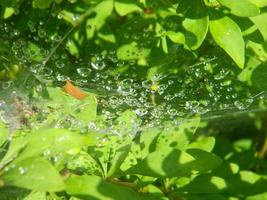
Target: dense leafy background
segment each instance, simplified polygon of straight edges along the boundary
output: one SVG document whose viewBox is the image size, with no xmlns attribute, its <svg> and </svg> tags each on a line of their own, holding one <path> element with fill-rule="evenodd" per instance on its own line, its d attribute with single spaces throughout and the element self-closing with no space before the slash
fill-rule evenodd
<svg viewBox="0 0 267 200">
<path fill-rule="evenodd" d="M 0 0 L 1 15 L 0 24 L 0 117 L 0 199 L 7 200 L 64 199 L 123 200 L 128 199 L 139 200 L 205 200 L 266 200 L 267 166 L 266 158 L 267 146 L 266 106 L 267 74 L 266 67 L 267 53 L 266 46 L 267 34 L 266 19 L 267 0 L 159 0 L 155 1 L 137 0 L 31 0 Z M 78 88 L 70 89 L 65 84 L 67 80 L 80 87 L 86 98 L 76 99 L 73 94 Z"/>
</svg>

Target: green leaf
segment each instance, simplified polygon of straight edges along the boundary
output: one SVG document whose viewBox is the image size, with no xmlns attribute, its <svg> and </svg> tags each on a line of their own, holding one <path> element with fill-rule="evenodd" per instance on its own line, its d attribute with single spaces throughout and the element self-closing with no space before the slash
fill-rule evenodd
<svg viewBox="0 0 267 200">
<path fill-rule="evenodd" d="M 117 184 L 109 182 L 99 177 L 95 176 L 85 176 L 87 175 L 80 176 L 72 175 L 66 182 L 66 191 L 71 195 L 83 198 L 91 199 L 112 200 L 123 200 L 127 197 L 128 200 L 161 200 L 162 198 L 153 196 L 148 193 L 144 193 L 142 194 L 135 191 L 134 190 L 122 185 L 123 184 Z"/>
<path fill-rule="evenodd" d="M 26 50 L 29 55 L 32 56 L 32 60 L 35 61 L 39 62 L 43 61 L 44 58 L 43 57 L 41 53 L 41 48 L 36 44 L 32 42 L 29 42 Z"/>
<path fill-rule="evenodd" d="M 267 200 L 267 192 L 265 192 L 263 193 L 251 196 L 246 197 L 246 199 L 244 200 Z"/>
<path fill-rule="evenodd" d="M 141 12 L 142 10 L 136 3 L 136 1 L 132 0 L 115 0 L 114 4 L 116 12 L 121 16 L 124 16 L 130 14 L 128 13 L 137 12 Z"/>
<path fill-rule="evenodd" d="M 214 170 L 213 169 L 212 175 L 214 176 L 218 176 L 222 178 L 223 178 L 227 179 L 226 178 L 232 175 L 240 173 L 239 172 L 239 165 L 238 165 L 234 163 L 233 163 L 226 162 L 222 163 L 219 167 Z"/>
<path fill-rule="evenodd" d="M 97 147 L 93 147 L 89 148 L 89 153 L 101 166 L 104 175 L 107 176 L 112 176 L 110 175 L 121 173 L 120 167 L 124 162 L 128 154 L 131 149 L 132 144 L 132 140 L 138 132 L 140 123 L 139 120 L 134 112 L 127 110 L 119 117 L 115 120 L 113 125 L 113 129 L 116 134 L 111 134 L 103 135 L 99 141 L 103 140 L 103 143 L 99 143 Z M 127 164 L 127 159 L 126 162 Z"/>
<path fill-rule="evenodd" d="M 238 195 L 249 196 L 266 192 L 266 188 L 265 185 L 267 184 L 267 180 L 263 178 L 259 175 L 253 172 L 249 171 L 240 171 L 240 173 L 233 176 L 228 177 L 227 181 L 232 184 L 229 185 L 228 192 L 233 194 Z"/>
<path fill-rule="evenodd" d="M 184 196 L 186 196 L 185 198 L 189 200 L 238 200 L 240 199 L 233 198 L 229 197 L 231 198 L 228 198 L 221 194 L 195 194 L 195 195 L 190 193 Z"/>
<path fill-rule="evenodd" d="M 56 169 L 47 161 L 39 157 L 34 158 L 30 158 L 17 163 L 16 163 L 15 167 L 10 167 L 2 176 L 5 185 L 15 186 L 25 188 L 32 190 L 41 191 L 60 191 L 65 188 L 64 183 L 62 179 Z"/>
<path fill-rule="evenodd" d="M 194 4 L 194 6 L 188 11 L 182 24 L 186 32 L 184 33 L 185 37 L 185 45 L 190 49 L 194 50 L 200 47 L 204 40 L 208 31 L 209 17 L 206 10 L 201 1 L 197 0 Z"/>
<path fill-rule="evenodd" d="M 126 171 L 126 173 L 133 174 L 138 174 L 147 176 L 158 177 L 177 177 L 188 176 L 197 173 L 201 173 L 206 171 L 211 170 L 217 167 L 221 164 L 222 160 L 214 154 L 203 151 L 199 149 L 189 149 L 185 152 L 186 151 L 181 151 L 177 149 L 166 146 L 150 154 L 144 159 L 139 162 L 133 167 Z"/>
<path fill-rule="evenodd" d="M 223 178 L 215 176 L 209 175 L 203 175 L 195 178 L 192 182 L 185 186 L 181 188 L 179 188 L 179 192 L 180 191 L 186 192 L 192 194 L 202 193 L 209 194 L 214 193 L 218 193 L 227 188 L 227 183 Z"/>
<path fill-rule="evenodd" d="M 250 2 L 254 4 L 258 7 L 260 8 L 263 7 L 267 6 L 267 0 L 249 0 Z"/>
<path fill-rule="evenodd" d="M 14 14 L 15 11 L 14 8 L 10 7 L 6 7 L 3 15 L 3 18 L 6 19 L 10 17 Z"/>
<path fill-rule="evenodd" d="M 42 103 L 49 109 L 53 108 L 53 109 L 57 111 L 58 112 L 52 113 L 50 115 L 51 119 L 49 120 L 58 120 L 58 118 L 61 118 L 68 115 L 71 115 L 84 123 L 88 123 L 88 122 L 96 119 L 97 111 L 97 100 L 95 95 L 91 93 L 86 93 L 87 95 L 85 99 L 81 100 L 79 100 L 69 95 L 60 88 L 56 87 L 56 88 L 49 87 L 47 88 L 48 96 L 47 100 Z"/>
<path fill-rule="evenodd" d="M 130 110 L 126 110 L 116 119 L 114 128 L 119 131 L 121 135 L 131 136 L 133 137 L 137 134 L 138 130 L 139 125 L 140 127 L 141 121 L 134 112 Z"/>
<path fill-rule="evenodd" d="M 145 128 L 142 132 L 142 133 L 140 137 L 140 142 L 141 158 L 145 158 L 148 155 L 156 150 L 157 142 L 159 136 L 161 132 L 162 131 L 157 128 Z"/>
<path fill-rule="evenodd" d="M 7 154 L 3 160 L 7 160 L 18 154 L 18 150 L 15 149 L 20 149 L 25 148 L 19 154 L 19 156 L 12 163 L 16 163 L 28 158 L 38 156 L 44 154 L 48 156 L 52 156 L 58 153 L 66 153 L 71 150 L 75 150 L 79 149 L 85 145 L 87 145 L 92 142 L 92 144 L 94 140 L 88 136 L 83 136 L 76 132 L 72 132 L 68 130 L 64 129 L 48 128 L 50 129 L 38 130 L 34 131 L 28 134 L 25 138 L 21 138 L 15 139 L 11 142 L 11 147 L 13 142 L 21 144 L 20 146 L 16 147 L 10 148 Z"/>
<path fill-rule="evenodd" d="M 250 18 L 250 19 L 257 27 L 264 38 L 265 41 L 267 41 L 267 23 L 265 23 L 266 21 L 265 22 L 267 15 L 267 13 L 261 13 L 263 14 L 253 17 Z"/>
<path fill-rule="evenodd" d="M 0 121 L 0 148 L 1 150 L 1 146 L 7 141 L 8 137 L 8 129 L 5 124 Z"/>
<path fill-rule="evenodd" d="M 256 15 L 260 14 L 260 10 L 256 5 L 252 3 L 248 0 L 218 0 L 219 3 L 229 9 L 231 13 L 237 16 L 243 17 L 247 17 L 256 16 Z"/>
<path fill-rule="evenodd" d="M 73 107 L 74 112 L 72 112 L 72 115 L 79 120 L 80 120 L 85 123 L 87 123 L 96 119 L 97 113 L 97 100 L 95 96 L 96 95 L 90 94 L 88 93 L 86 98 L 82 100 L 78 101 L 77 102 L 75 106 L 73 106 Z"/>
<path fill-rule="evenodd" d="M 3 200 L 17 200 L 19 199 L 24 200 L 24 197 L 28 195 L 29 193 L 29 191 L 21 188 L 15 187 L 1 187 L 0 190 L 0 199 Z"/>
<path fill-rule="evenodd" d="M 190 144 L 189 144 L 188 148 L 195 148 L 210 152 L 211 152 L 215 145 L 215 141 L 216 141 L 214 137 L 202 137 L 200 138 L 199 138 L 195 141 Z"/>
<path fill-rule="evenodd" d="M 185 35 L 182 33 L 181 32 L 167 31 L 166 34 L 171 41 L 178 44 L 185 44 Z"/>
<path fill-rule="evenodd" d="M 144 126 L 139 140 L 135 140 L 131 141 L 131 147 L 130 151 L 124 161 L 120 167 L 121 171 L 125 171 L 127 170 L 138 163 L 138 160 L 143 159 L 150 153 L 154 152 L 156 148 L 156 144 L 160 131 L 158 128 L 145 127 Z"/>
<path fill-rule="evenodd" d="M 261 63 L 259 60 L 254 57 L 250 56 L 247 61 L 246 66 L 238 76 L 238 79 L 241 81 L 245 82 L 249 85 L 252 85 L 252 81 L 251 78 L 254 71 Z"/>
<path fill-rule="evenodd" d="M 54 0 L 33 0 L 32 5 L 33 3 L 33 7 L 41 9 L 49 8 L 51 4 Z"/>
<path fill-rule="evenodd" d="M 146 58 L 150 53 L 150 49 L 145 48 L 143 47 L 139 47 L 137 43 L 133 42 L 132 43 L 123 45 L 118 48 L 117 51 L 117 57 L 122 60 L 131 60 L 135 59 Z"/>
<path fill-rule="evenodd" d="M 248 43 L 247 43 L 250 50 L 254 51 L 253 52 L 254 59 L 258 59 L 258 65 L 267 61 L 267 51 L 265 50 L 267 47 L 267 42 L 263 42 L 262 44 L 256 43 L 257 42 L 248 41 Z M 255 64 L 257 65 L 256 62 Z"/>
<path fill-rule="evenodd" d="M 258 89 L 258 90 L 263 91 L 267 91 L 267 84 L 266 80 L 267 76 L 267 64 L 265 63 L 260 65 L 253 71 L 251 79 L 252 81 L 252 85 Z"/>
<path fill-rule="evenodd" d="M 185 122 L 182 122 L 177 128 L 172 125 L 165 124 L 165 130 L 163 130 L 158 139 L 156 149 L 160 149 L 165 147 L 166 146 L 174 147 L 179 149 L 182 150 L 186 149 L 188 145 L 192 139 L 195 132 L 198 126 L 200 121 L 200 116 L 199 118 L 198 116 L 191 119 L 185 119 Z"/>
<path fill-rule="evenodd" d="M 67 10 L 62 10 L 59 14 L 59 16 L 67 22 L 68 22 L 74 26 L 77 25 L 77 19 L 75 17 L 75 13 L 73 13 Z"/>
<path fill-rule="evenodd" d="M 110 166 L 108 172 L 108 176 L 111 176 L 117 173 L 120 173 L 120 167 L 125 160 L 125 159 L 128 154 L 130 150 L 131 144 L 129 143 L 125 143 L 127 144 L 120 145 L 121 147 L 115 150 L 114 154 L 110 160 L 113 161 L 110 164 Z"/>
<path fill-rule="evenodd" d="M 86 22 L 86 30 L 87 38 L 89 39 L 93 38 L 94 35 L 96 31 L 99 31 L 105 24 L 107 18 L 112 14 L 113 8 L 113 0 L 102 0 L 104 1 L 100 1 L 93 9 L 93 12 L 96 14 L 94 18 L 89 18 Z"/>
<path fill-rule="evenodd" d="M 0 169 L 1 169 L 15 159 L 22 150 L 23 149 L 24 149 L 27 144 L 28 140 L 25 139 L 24 136 L 20 136 L 22 137 L 13 137 L 12 142 L 10 144 L 7 152 L 0 162 Z"/>
<path fill-rule="evenodd" d="M 117 173 L 121 173 L 120 168 L 120 166 L 124 163 L 126 158 L 128 154 L 131 149 L 132 143 L 132 138 L 136 135 L 140 125 L 140 123 L 135 113 L 129 110 L 121 114 L 122 115 L 118 118 L 117 118 L 114 124 L 114 128 L 117 132 L 117 133 L 121 135 L 121 139 L 116 138 L 119 136 L 109 137 L 110 143 L 110 145 L 108 153 L 110 162 L 111 162 L 108 167 L 108 176 L 110 176 Z"/>
<path fill-rule="evenodd" d="M 46 193 L 46 192 L 33 191 L 26 197 L 22 199 L 25 200 L 38 200 L 36 199 L 41 200 L 47 200 Z"/>
<path fill-rule="evenodd" d="M 210 32 L 213 38 L 218 45 L 225 50 L 228 54 L 236 63 L 240 68 L 243 68 L 245 60 L 245 45 L 240 28 L 239 27 L 232 19 L 226 16 L 222 16 L 224 17 L 217 18 L 213 18 L 210 22 L 209 26 Z"/>
<path fill-rule="evenodd" d="M 71 111 L 71 103 L 73 98 L 62 90 L 63 89 L 58 87 L 52 88 L 54 87 L 49 87 L 47 88 L 48 96 L 47 101 L 42 103 L 44 104 L 48 107 L 62 111 L 60 110 L 62 110 L 66 113 L 70 113 Z"/>
</svg>

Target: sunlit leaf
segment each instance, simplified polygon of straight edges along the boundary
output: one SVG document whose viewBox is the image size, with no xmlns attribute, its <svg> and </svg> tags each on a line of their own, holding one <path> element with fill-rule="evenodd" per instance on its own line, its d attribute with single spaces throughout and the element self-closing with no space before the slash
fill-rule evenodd
<svg viewBox="0 0 267 200">
<path fill-rule="evenodd" d="M 190 146 L 187 147 L 191 148 L 195 148 L 210 152 L 211 152 L 215 144 L 216 139 L 213 137 L 201 137 L 203 138 L 199 138 L 195 141 L 188 145 Z"/>
<path fill-rule="evenodd" d="M 224 17 L 217 18 L 213 18 L 210 20 L 209 29 L 211 33 L 213 38 L 218 45 L 225 50 L 228 54 L 235 62 L 240 68 L 243 68 L 245 60 L 245 45 L 240 28 L 238 26 L 232 19 L 226 16 L 222 16 Z"/>
<path fill-rule="evenodd" d="M 263 7 L 267 6 L 267 1 L 265 0 L 249 0 L 249 1 L 259 7 Z"/>
<path fill-rule="evenodd" d="M 32 192 L 24 198 L 22 199 L 25 200 L 37 200 L 35 199 L 42 200 L 47 200 L 46 192 L 32 191 L 34 192 Z"/>
<path fill-rule="evenodd" d="M 249 17 L 254 16 L 260 14 L 260 11 L 258 7 L 254 4 L 248 0 L 233 0 L 235 1 L 229 0 L 218 0 L 219 3 L 224 6 L 228 8 L 232 14 L 243 17 Z"/>
<path fill-rule="evenodd" d="M 150 53 L 150 49 L 145 48 L 143 47 L 139 47 L 137 43 L 130 43 L 132 44 L 128 44 L 122 45 L 122 46 L 118 48 L 117 53 L 118 58 L 124 60 L 130 60 L 135 59 L 146 58 Z"/>
<path fill-rule="evenodd" d="M 12 167 L 7 170 L 2 177 L 5 185 L 9 185 L 40 191 L 60 191 L 65 188 L 64 183 L 62 179 L 56 169 L 47 161 L 39 157 L 34 158 L 30 158 L 17 163 L 16 163 L 15 167 Z"/>
<path fill-rule="evenodd" d="M 115 8 L 115 9 L 120 16 L 124 16 L 130 13 L 138 11 L 139 12 L 143 11 L 142 10 L 136 3 L 136 1 L 130 0 L 115 0 L 114 4 Z"/>
<path fill-rule="evenodd" d="M 208 29 L 209 19 L 207 11 L 203 5 L 201 1 L 197 0 L 195 4 L 187 13 L 183 22 L 182 23 L 183 26 L 186 31 L 184 34 L 185 34 L 185 45 L 190 49 L 194 50 L 200 47 L 206 36 Z"/>
<path fill-rule="evenodd" d="M 93 37 L 95 32 L 100 30 L 100 28 L 102 28 L 105 23 L 106 19 L 110 16 L 113 10 L 113 0 L 104 0 L 100 2 L 94 7 L 93 13 L 95 13 L 95 17 L 93 18 L 88 19 L 86 22 L 86 30 L 87 38 L 91 38 Z"/>
<path fill-rule="evenodd" d="M 183 122 L 177 127 L 169 126 L 166 124 L 166 126 L 165 130 L 163 130 L 158 139 L 156 149 L 160 149 L 166 147 L 164 146 L 169 146 L 177 148 L 183 150 L 185 149 L 192 139 L 195 132 L 198 126 L 200 121 L 200 117 L 194 117 L 194 118 L 186 120 Z"/>
<path fill-rule="evenodd" d="M 160 200 L 161 198 L 153 196 L 153 195 L 142 193 L 144 194 L 138 193 L 132 189 L 122 184 L 118 184 L 110 182 L 107 181 L 96 176 L 77 176 L 73 175 L 66 181 L 67 192 L 72 195 L 75 196 L 83 198 L 84 197 L 89 199 L 114 200 L 125 200 L 125 197 L 130 200 Z"/>
<path fill-rule="evenodd" d="M 227 182 L 223 178 L 215 176 L 207 175 L 203 175 L 195 178 L 192 182 L 185 186 L 179 189 L 180 191 L 187 192 L 192 194 L 196 194 L 198 193 L 202 194 L 203 193 L 210 194 L 215 193 L 219 193 L 227 188 Z"/>
<path fill-rule="evenodd" d="M 12 162 L 18 162 L 28 158 L 37 156 L 42 155 L 52 156 L 58 153 L 65 153 L 70 150 L 80 148 L 90 143 L 94 143 L 93 139 L 85 136 L 83 136 L 76 132 L 72 132 L 67 130 L 61 129 L 52 128 L 48 129 L 34 131 L 25 137 L 19 137 L 11 142 L 11 146 L 7 154 L 4 159 L 5 161 L 19 153 L 17 152 L 23 148 L 23 149 L 17 158 Z M 13 143 L 18 145 L 13 147 Z"/>
<path fill-rule="evenodd" d="M 263 13 L 263 14 L 256 16 L 250 18 L 257 27 L 261 33 L 265 40 L 266 42 L 267 40 L 267 26 L 265 22 L 266 16 L 267 18 L 267 13 Z"/>
<path fill-rule="evenodd" d="M 189 149 L 186 151 L 181 151 L 177 149 L 165 146 L 167 147 L 156 150 L 150 154 L 144 159 L 134 166 L 125 172 L 132 174 L 138 174 L 147 176 L 158 177 L 178 177 L 187 176 L 191 175 L 195 173 L 199 173 L 214 169 L 219 166 L 222 162 L 220 158 L 211 153 L 206 152 L 198 149 Z"/>
</svg>

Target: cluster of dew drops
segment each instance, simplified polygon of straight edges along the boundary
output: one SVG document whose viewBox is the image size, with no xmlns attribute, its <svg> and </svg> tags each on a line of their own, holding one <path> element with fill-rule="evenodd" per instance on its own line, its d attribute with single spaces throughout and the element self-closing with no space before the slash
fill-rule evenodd
<svg viewBox="0 0 267 200">
<path fill-rule="evenodd" d="M 148 80 L 143 76 L 138 75 L 139 67 L 135 60 L 125 61 L 118 59 L 115 52 L 111 51 L 105 54 L 97 53 L 90 55 L 90 61 L 86 62 L 82 60 L 75 61 L 70 63 L 66 54 L 56 52 L 51 54 L 52 49 L 40 48 L 37 51 L 34 47 L 34 42 L 42 41 L 55 47 L 65 35 L 49 35 L 45 30 L 45 22 L 41 21 L 37 24 L 29 20 L 27 24 L 29 31 L 28 39 L 21 39 L 20 32 L 16 29 L 12 28 L 12 24 L 1 23 L 1 32 L 4 37 L 14 38 L 11 49 L 19 65 L 24 67 L 37 77 L 43 80 L 47 80 L 61 86 L 68 80 L 72 80 L 74 84 L 86 90 L 94 92 L 98 95 L 99 113 L 105 115 L 107 120 L 112 121 L 122 114 L 125 110 L 131 110 L 141 119 L 143 124 L 148 124 L 151 126 L 160 125 L 163 120 L 169 120 L 179 124 L 181 119 L 199 114 L 211 118 L 214 116 L 223 116 L 225 113 L 248 110 L 256 100 L 264 96 L 261 94 L 253 94 L 246 86 L 236 79 L 236 74 L 234 74 L 230 67 L 222 66 L 220 58 L 207 56 L 195 64 L 181 67 L 177 65 L 177 69 L 181 68 L 178 73 L 156 73 Z M 1 82 L 1 89 L 7 89 L 12 87 L 13 82 L 9 80 Z M 117 69 L 123 66 L 128 66 L 133 69 L 125 73 L 120 73 Z M 43 60 L 36 62 L 36 57 L 46 58 L 50 56 L 49 64 L 44 65 Z M 44 84 L 40 84 L 35 87 L 39 91 L 45 90 Z M 71 75 L 64 72 L 69 70 L 71 69 Z M 32 48 L 29 48 L 29 39 L 31 42 Z M 27 87 L 33 87 L 29 83 Z"/>
<path fill-rule="evenodd" d="M 215 67 L 215 72 L 210 72 L 211 65 L 215 66 L 218 65 L 216 58 L 206 58 L 204 61 L 188 67 L 180 73 L 176 74 L 160 73 L 156 74 L 149 80 L 135 78 L 139 75 L 132 73 L 125 76 L 125 74 L 117 74 L 113 77 L 109 76 L 108 70 L 94 73 L 94 78 L 86 79 L 90 77 L 89 73 L 84 74 L 80 68 L 76 69 L 81 78 L 75 82 L 82 87 L 86 87 L 96 85 L 104 95 L 100 97 L 101 112 L 111 119 L 120 115 L 124 110 L 128 109 L 132 110 L 146 123 L 153 122 L 153 125 L 158 125 L 164 120 L 171 120 L 180 119 L 198 114 L 209 117 L 213 115 L 222 116 L 227 112 L 241 112 L 251 108 L 252 104 L 262 97 L 263 93 L 253 94 L 240 82 L 234 79 L 234 75 L 232 74 L 230 69 Z"/>
</svg>

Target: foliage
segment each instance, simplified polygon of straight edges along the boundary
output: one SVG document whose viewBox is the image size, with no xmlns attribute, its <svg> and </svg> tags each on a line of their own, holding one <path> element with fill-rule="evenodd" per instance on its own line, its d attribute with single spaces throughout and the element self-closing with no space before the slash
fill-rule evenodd
<svg viewBox="0 0 267 200">
<path fill-rule="evenodd" d="M 0 42 L 0 79 L 1 83 L 0 106 L 0 199 L 19 199 L 23 200 L 40 199 L 67 199 L 76 200 L 81 199 L 122 200 L 126 199 L 145 200 L 175 200 L 180 199 L 200 200 L 204 199 L 233 200 L 237 199 L 254 200 L 266 198 L 267 191 L 265 186 L 267 181 L 266 154 L 266 105 L 264 94 L 267 88 L 266 81 L 266 46 L 267 32 L 265 20 L 267 4 L 266 0 L 159 0 L 155 1 L 137 0 L 71 0 L 67 1 L 57 0 L 0 0 L 1 13 Z M 72 90 L 67 92 L 62 89 L 66 79 L 81 87 L 85 97 L 77 100 Z M 232 128 L 226 117 L 242 113 L 242 125 Z M 135 105 L 136 99 L 149 108 L 146 110 Z M 121 99 L 126 101 L 114 107 Z M 218 118 L 218 122 L 208 120 Z M 251 111 L 263 111 L 258 114 Z M 142 89 L 147 93 L 142 96 Z M 100 79 L 102 86 L 97 84 Z M 112 89 L 114 83 L 116 90 Z M 229 106 L 229 101 L 234 108 Z"/>
</svg>

